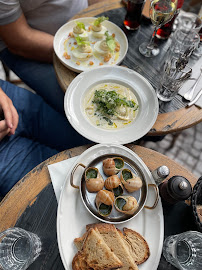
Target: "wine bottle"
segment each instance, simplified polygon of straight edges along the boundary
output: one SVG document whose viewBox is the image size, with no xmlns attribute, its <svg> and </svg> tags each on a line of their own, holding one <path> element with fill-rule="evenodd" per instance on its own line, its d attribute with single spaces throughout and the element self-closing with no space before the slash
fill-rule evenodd
<svg viewBox="0 0 202 270">
<path fill-rule="evenodd" d="M 175 20 L 178 15 L 181 8 L 183 6 L 184 0 L 178 0 L 177 9 L 175 14 L 173 18 L 167 23 L 157 30 L 156 37 L 156 38 L 161 39 L 168 39 L 172 31 L 173 25 L 173 24 Z"/>
</svg>

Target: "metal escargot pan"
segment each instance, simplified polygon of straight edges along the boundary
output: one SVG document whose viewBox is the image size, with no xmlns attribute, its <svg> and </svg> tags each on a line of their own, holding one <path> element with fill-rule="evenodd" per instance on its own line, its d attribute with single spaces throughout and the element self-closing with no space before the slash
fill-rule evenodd
<svg viewBox="0 0 202 270">
<path fill-rule="evenodd" d="M 102 155 L 96 158 L 90 162 L 87 166 L 81 163 L 77 163 L 72 170 L 70 178 L 70 182 L 71 186 L 75 188 L 80 189 L 81 198 L 85 206 L 90 213 L 96 218 L 101 221 L 108 223 L 117 224 L 125 222 L 130 220 L 136 216 L 143 208 L 154 209 L 158 203 L 159 198 L 158 187 L 154 184 L 148 184 L 146 179 L 145 174 L 136 163 L 136 162 L 132 160 L 127 157 L 120 155 L 108 154 L 106 155 Z M 102 164 L 103 160 L 107 158 L 111 158 L 112 157 L 121 157 L 124 161 L 124 165 L 123 169 L 130 169 L 135 175 L 139 176 L 142 180 L 142 187 L 138 190 L 130 193 L 125 190 L 125 187 L 122 196 L 127 195 L 134 196 L 137 201 L 139 206 L 133 215 L 130 215 L 117 211 L 114 205 L 111 214 L 105 217 L 99 214 L 95 204 L 95 200 L 97 192 L 95 193 L 91 193 L 86 189 L 85 178 L 85 170 L 90 167 L 95 167 L 98 169 L 104 180 L 105 180 L 110 176 L 106 176 L 103 170 L 103 166 Z M 82 176 L 80 180 L 80 186 L 74 185 L 74 175 L 76 171 L 79 166 L 83 167 L 84 171 Z M 147 187 L 153 187 L 155 191 L 155 197 L 153 205 L 149 206 L 145 205 L 147 199 L 148 193 L 150 189 Z M 116 175 L 120 176 L 120 172 Z"/>
</svg>

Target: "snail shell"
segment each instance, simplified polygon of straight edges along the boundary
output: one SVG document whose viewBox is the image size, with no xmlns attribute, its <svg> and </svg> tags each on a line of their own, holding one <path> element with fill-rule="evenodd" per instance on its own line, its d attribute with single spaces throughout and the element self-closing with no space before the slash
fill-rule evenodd
<svg viewBox="0 0 202 270">
<path fill-rule="evenodd" d="M 97 192 L 103 189 L 104 185 L 104 180 L 101 175 L 98 169 L 94 167 L 90 167 L 86 169 L 85 173 L 85 177 L 86 187 L 89 192 Z"/>
<path fill-rule="evenodd" d="M 123 194 L 123 186 L 121 182 L 121 181 L 117 175 L 113 175 L 111 176 L 106 179 L 104 184 L 106 189 L 113 191 L 113 192 L 115 196 L 119 196 Z"/>
<path fill-rule="evenodd" d="M 108 158 L 104 160 L 103 161 L 103 169 L 104 173 L 108 176 L 111 176 L 116 174 L 123 168 L 124 164 L 124 160 L 120 157 L 114 157 L 112 158 Z"/>
<path fill-rule="evenodd" d="M 120 178 L 122 183 L 127 191 L 130 192 L 136 191 L 137 190 L 141 188 L 142 186 L 142 181 L 140 177 L 136 175 L 128 169 L 123 169 L 121 172 Z"/>
<path fill-rule="evenodd" d="M 101 190 L 97 193 L 95 201 L 96 205 L 96 206 L 100 215 L 105 216 L 111 215 L 109 214 L 111 213 L 113 206 L 114 200 L 114 196 L 113 192 L 106 190 Z"/>
<path fill-rule="evenodd" d="M 118 196 L 115 200 L 115 207 L 117 210 L 117 211 L 130 215 L 134 214 L 134 213 L 137 209 L 139 205 L 138 205 L 137 201 L 134 197 L 130 196 Z"/>
</svg>

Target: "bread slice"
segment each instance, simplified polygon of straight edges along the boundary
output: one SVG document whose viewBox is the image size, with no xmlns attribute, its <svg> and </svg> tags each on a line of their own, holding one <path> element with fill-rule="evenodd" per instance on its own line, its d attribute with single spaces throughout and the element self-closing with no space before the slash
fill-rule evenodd
<svg viewBox="0 0 202 270">
<path fill-rule="evenodd" d="M 130 253 L 137 265 L 138 265 L 144 262 L 149 258 L 150 254 L 150 252 L 148 244 L 142 235 L 141 235 L 137 232 L 131 229 L 125 228 L 123 228 L 123 239 L 124 239 Z"/>
<path fill-rule="evenodd" d="M 96 228 L 90 228 L 87 234 L 82 247 L 82 251 L 77 253 L 75 256 L 77 256 L 77 257 L 73 259 L 72 266 L 73 270 L 77 270 L 78 265 L 82 265 L 86 262 L 86 269 L 84 268 L 86 270 L 91 269 L 91 268 L 95 270 L 108 270 L 121 268 L 123 265 L 121 261 L 119 259 L 111 250 L 105 242 L 99 232 Z"/>
<path fill-rule="evenodd" d="M 98 224 L 90 224 L 85 227 L 87 231 L 93 228 L 97 228 L 98 230 L 105 242 L 120 260 L 123 264 L 123 266 L 120 270 L 138 270 L 138 268 L 131 255 L 130 254 L 128 249 L 125 243 L 122 238 L 117 231 L 116 227 L 112 224 L 100 223 L 96 223 Z"/>
<path fill-rule="evenodd" d="M 77 252 L 77 253 L 74 257 L 72 263 L 72 269 L 75 270 L 92 270 L 92 268 L 90 268 L 87 264 L 85 260 L 86 260 L 85 255 L 81 252 Z"/>
</svg>

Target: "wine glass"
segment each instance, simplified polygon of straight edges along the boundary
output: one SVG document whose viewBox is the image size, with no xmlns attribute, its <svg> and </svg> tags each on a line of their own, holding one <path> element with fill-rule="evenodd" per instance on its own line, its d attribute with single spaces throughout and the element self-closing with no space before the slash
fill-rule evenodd
<svg viewBox="0 0 202 270">
<path fill-rule="evenodd" d="M 158 47 L 155 43 L 155 38 L 157 30 L 163 25 L 170 21 L 173 17 L 176 11 L 177 5 L 177 0 L 151 0 L 149 12 L 150 16 L 152 22 L 155 27 L 154 32 L 151 39 L 149 43 L 144 42 L 139 46 L 139 50 L 141 54 L 147 57 L 150 57 L 158 55 L 159 51 Z"/>
</svg>

